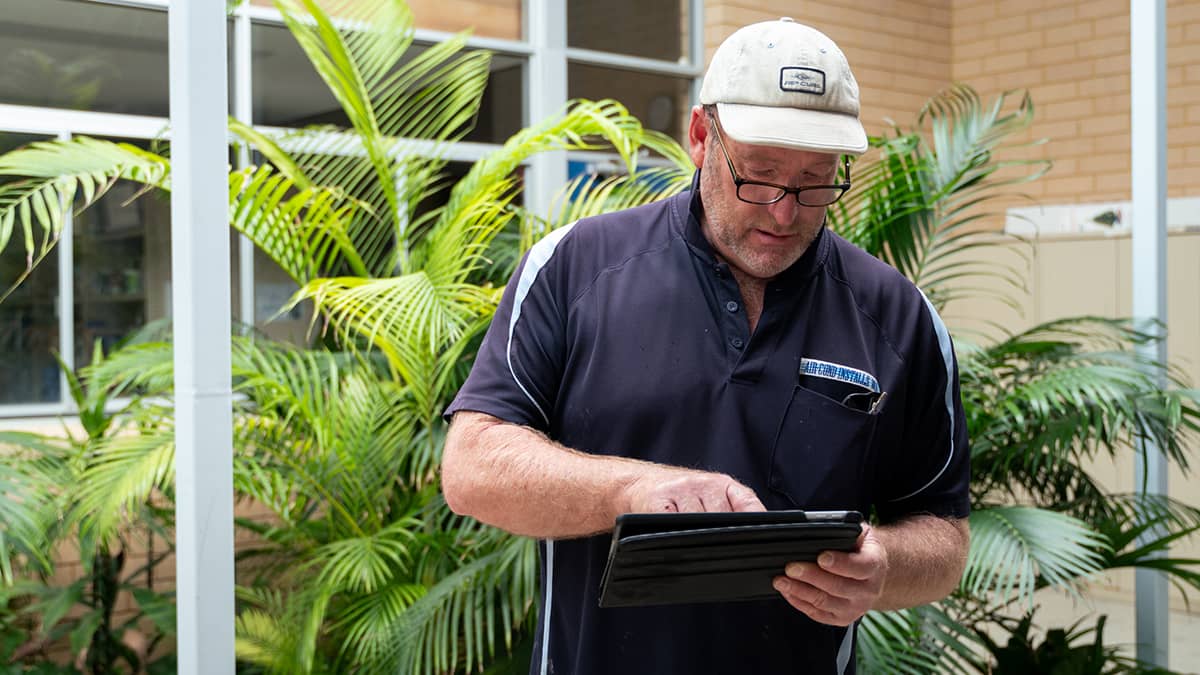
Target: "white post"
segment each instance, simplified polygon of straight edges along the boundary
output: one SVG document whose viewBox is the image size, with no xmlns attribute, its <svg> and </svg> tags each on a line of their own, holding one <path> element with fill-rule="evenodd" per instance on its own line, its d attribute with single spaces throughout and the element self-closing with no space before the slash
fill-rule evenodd
<svg viewBox="0 0 1200 675">
<path fill-rule="evenodd" d="M 557 0 L 526 0 L 523 8 L 526 21 L 527 38 L 534 50 L 527 68 L 528 124 L 536 123 L 562 110 L 567 98 L 567 3 Z M 525 183 L 525 206 L 536 215 L 549 218 L 551 204 L 556 192 L 567 183 L 568 172 L 566 151 L 536 154 L 531 160 Z"/>
<path fill-rule="evenodd" d="M 253 125 L 252 82 L 252 29 L 250 15 L 241 7 L 234 18 L 235 85 L 234 100 L 234 116 L 245 125 Z M 255 324 L 255 244 L 247 237 L 239 234 L 239 319 L 249 332 Z M 237 159 L 238 167 L 243 169 L 251 164 L 251 157 L 249 147 L 243 143 Z"/>
<path fill-rule="evenodd" d="M 1166 323 L 1166 0 L 1131 0 L 1131 131 L 1133 316 L 1142 326 L 1154 321 Z M 1140 569 L 1136 572 L 1136 606 L 1137 658 L 1163 668 L 1168 667 L 1168 626 L 1169 612 L 1166 577 L 1156 570 Z M 1148 495 L 1165 495 L 1167 491 L 1167 462 L 1161 449 L 1151 444 L 1142 444 L 1146 462 L 1137 462 L 1136 489 Z M 1143 348 L 1143 355 L 1165 363 L 1167 355 L 1164 337 Z M 1151 530 L 1139 539 L 1139 544 L 1161 533 Z M 1163 377 L 1158 384 L 1165 389 L 1166 383 Z"/>
<path fill-rule="evenodd" d="M 172 252 L 176 433 L 176 523 L 178 672 L 184 675 L 233 675 L 235 667 L 232 462 L 230 244 L 227 214 L 227 112 L 226 3 L 212 0 L 172 0 L 169 9 L 169 44 L 172 163 Z"/>
</svg>

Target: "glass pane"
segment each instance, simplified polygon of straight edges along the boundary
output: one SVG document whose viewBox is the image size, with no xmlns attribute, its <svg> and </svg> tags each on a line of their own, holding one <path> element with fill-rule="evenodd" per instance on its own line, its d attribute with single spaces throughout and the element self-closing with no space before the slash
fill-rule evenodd
<svg viewBox="0 0 1200 675">
<path fill-rule="evenodd" d="M 473 35 L 515 40 L 521 39 L 522 27 L 522 0 L 409 0 L 408 4 L 412 10 L 416 26 L 423 29 L 454 32 L 470 29 Z M 354 11 L 344 12 L 338 11 L 356 0 L 318 0 L 319 5 L 333 15 L 352 15 Z M 274 7 L 273 0 L 250 0 L 251 5 Z"/>
<path fill-rule="evenodd" d="M 0 303 L 0 404 L 55 402 L 60 401 L 60 385 L 59 368 L 53 355 L 60 350 L 58 309 L 60 305 L 58 276 L 59 263 L 56 249 L 35 268 L 32 274 L 6 299 Z M 25 271 L 26 255 L 19 226 L 0 255 L 0 292 L 5 291 Z M 0 155 L 35 140 L 45 140 L 41 137 L 0 132 Z M 0 177 L 0 181 L 6 181 L 9 177 Z"/>
<path fill-rule="evenodd" d="M 682 63 L 688 62 L 688 0 L 608 0 L 601 2 L 590 0 L 568 0 L 568 46 Z"/>
<path fill-rule="evenodd" d="M 160 116 L 168 115 L 167 12 L 69 0 L 3 0 L 0 16 L 0 99 L 2 103 Z"/>
<path fill-rule="evenodd" d="M 136 197 L 142 186 L 132 182 L 120 181 L 95 204 L 76 217 L 74 242 L 75 250 L 75 357 L 77 367 L 89 364 L 96 341 L 108 352 L 121 340 L 146 324 L 148 319 L 165 317 L 168 303 L 170 263 L 170 204 L 167 195 L 152 192 Z"/>
<path fill-rule="evenodd" d="M 568 67 L 568 97 L 593 99 L 613 98 L 625 105 L 646 127 L 666 133 L 682 143 L 686 143 L 686 121 L 690 112 L 690 80 L 685 78 L 620 70 L 607 67 L 570 63 Z"/>
<path fill-rule="evenodd" d="M 285 27 L 256 23 L 253 27 L 253 119 L 256 124 L 286 127 L 301 127 L 314 124 L 331 124 L 347 128 L 350 122 L 336 100 L 312 67 L 303 51 Z M 515 57 L 495 55 L 492 60 L 488 87 L 485 91 L 479 118 L 466 140 L 501 143 L 519 129 L 523 118 L 522 71 L 524 60 Z M 413 46 L 408 53 L 409 58 L 419 54 L 425 47 Z"/>
</svg>

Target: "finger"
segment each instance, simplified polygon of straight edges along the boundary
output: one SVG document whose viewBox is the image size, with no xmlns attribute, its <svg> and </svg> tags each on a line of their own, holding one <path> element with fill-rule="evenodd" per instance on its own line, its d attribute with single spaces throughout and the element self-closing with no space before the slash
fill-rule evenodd
<svg viewBox="0 0 1200 675">
<path fill-rule="evenodd" d="M 879 541 L 874 537 L 867 534 L 858 551 L 852 552 L 824 551 L 818 557 L 817 562 L 820 568 L 840 576 L 862 580 L 873 579 L 882 573 L 887 568 L 887 559 L 886 552 Z"/>
<path fill-rule="evenodd" d="M 787 578 L 812 586 L 831 596 L 849 600 L 863 594 L 862 581 L 839 576 L 824 570 L 811 563 L 790 563 L 784 568 Z"/>
<path fill-rule="evenodd" d="M 783 577 L 777 577 L 772 585 L 779 592 L 790 605 L 817 621 L 824 623 L 836 625 L 844 625 L 848 622 L 842 620 L 841 611 L 847 606 L 844 602 L 806 584 Z"/>
<path fill-rule="evenodd" d="M 765 507 L 751 488 L 736 482 L 730 482 L 727 486 L 725 491 L 727 500 L 732 511 L 766 511 Z"/>
<path fill-rule="evenodd" d="M 684 492 L 674 496 L 673 500 L 679 512 L 701 512 L 705 510 L 702 502 L 698 495 L 690 492 Z"/>
</svg>

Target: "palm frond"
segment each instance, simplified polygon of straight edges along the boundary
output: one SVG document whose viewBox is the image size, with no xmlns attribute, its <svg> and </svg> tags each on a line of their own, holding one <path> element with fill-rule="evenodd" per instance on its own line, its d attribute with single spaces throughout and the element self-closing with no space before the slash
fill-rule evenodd
<svg viewBox="0 0 1200 675">
<path fill-rule="evenodd" d="M 56 493 L 57 487 L 68 483 L 70 450 L 65 442 L 25 432 L 0 431 L 0 585 L 10 586 L 16 582 L 22 562 L 46 574 L 51 570 L 51 542 L 61 515 Z"/>
<path fill-rule="evenodd" d="M 66 217 L 94 205 L 119 179 L 131 180 L 147 186 L 168 189 L 169 163 L 165 158 L 127 143 L 116 143 L 83 137 L 70 139 L 36 142 L 0 156 L 0 176 L 11 176 L 19 179 L 0 185 L 0 251 L 8 245 L 18 225 L 26 256 L 25 269 L 0 296 L 1 303 L 53 249 L 60 237 Z"/>
<path fill-rule="evenodd" d="M 80 476 L 73 518 L 102 542 L 116 536 L 131 514 L 140 511 L 142 505 L 150 502 L 158 495 L 173 495 L 175 472 L 175 440 L 170 411 L 161 409 L 154 416 L 154 422 L 138 431 L 136 427 L 128 433 L 117 432 L 93 443 L 89 463 Z"/>
<path fill-rule="evenodd" d="M 996 235 L 974 225 L 978 220 L 996 215 L 988 206 L 1020 184 L 1037 179 L 1049 169 L 1048 162 L 997 159 L 1012 146 L 1007 139 L 1031 125 L 1034 107 L 1028 95 L 1023 95 L 1014 111 L 1005 113 L 1008 94 L 1001 95 L 989 106 L 983 104 L 974 90 L 964 85 L 956 85 L 929 99 L 917 122 L 928 127 L 929 140 L 919 132 L 894 131 L 894 136 L 871 140 L 879 156 L 855 173 L 855 188 L 830 213 L 832 224 L 845 236 L 892 265 L 925 291 L 938 307 L 963 294 L 962 283 L 972 278 L 992 278 L 1012 288 L 1023 288 L 1023 271 L 993 264 L 970 255 L 977 246 L 991 244 Z"/>
<path fill-rule="evenodd" d="M 1014 600 L 1031 605 L 1033 591 L 1041 585 L 1053 585 L 1072 589 L 1077 582 L 1102 569 L 1107 542 L 1105 538 L 1082 521 L 1067 515 L 1038 508 L 1018 506 L 997 506 L 972 512 L 970 517 L 971 543 L 961 588 L 976 596 L 987 594 L 999 605 Z"/>
<path fill-rule="evenodd" d="M 485 660 L 496 653 L 498 638 L 508 651 L 512 649 L 514 632 L 528 616 L 536 593 L 537 565 L 536 541 L 523 538 L 492 535 L 484 551 L 466 560 L 453 572 L 439 579 L 426 594 L 411 606 L 394 626 L 391 648 L 381 654 L 377 672 L 418 673 L 441 673 L 459 668 L 481 668 Z"/>
</svg>

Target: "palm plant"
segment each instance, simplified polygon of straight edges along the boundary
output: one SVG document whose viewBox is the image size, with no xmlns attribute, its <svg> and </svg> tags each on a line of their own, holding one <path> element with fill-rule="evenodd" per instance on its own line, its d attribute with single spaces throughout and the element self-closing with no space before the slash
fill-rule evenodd
<svg viewBox="0 0 1200 675">
<path fill-rule="evenodd" d="M 1133 347 L 1155 337 L 1122 320 L 1078 316 L 1054 321 L 1014 333 L 1000 328 L 1000 336 L 976 345 L 956 335 L 962 392 L 972 446 L 972 543 L 960 591 L 943 603 L 904 612 L 867 615 L 861 644 L 865 665 L 889 663 L 888 669 L 916 672 L 989 668 L 983 626 L 1005 626 L 1004 609 L 1032 612 L 1033 591 L 1050 586 L 1076 592 L 1079 585 L 1103 569 L 1143 566 L 1163 570 L 1182 588 L 1200 589 L 1194 561 L 1159 557 L 1165 546 L 1200 530 L 1200 510 L 1170 499 L 1109 493 L 1084 467 L 1101 452 L 1115 457 L 1150 440 L 1186 469 L 1188 449 L 1197 437 L 1200 398 L 1172 371 L 1166 372 L 1172 387 L 1160 391 L 1155 378 L 1168 367 L 1139 357 Z M 989 207 L 1050 168 L 1047 162 L 1005 159 L 1014 146 L 1009 139 L 1032 122 L 1033 104 L 1026 95 L 1010 113 L 1003 96 L 986 106 L 969 87 L 957 86 L 932 98 L 917 121 L 926 132 L 894 130 L 891 136 L 871 140 L 878 153 L 857 173 L 859 183 L 834 213 L 835 227 L 845 236 L 908 275 L 939 308 L 966 295 L 976 296 L 997 284 L 975 284 L 987 276 L 1021 289 L 1021 270 L 990 263 L 973 252 L 980 247 L 1024 243 L 978 227 L 978 220 L 996 215 Z M 1143 532 L 1155 532 L 1152 542 L 1137 547 L 1133 541 Z"/>
<path fill-rule="evenodd" d="M 440 412 L 461 382 L 466 361 L 500 297 L 494 282 L 506 274 L 489 253 L 506 250 L 496 239 L 529 243 L 569 209 L 538 215 L 518 206 L 521 165 L 538 151 L 610 149 L 623 158 L 628 177 L 572 184 L 570 210 L 579 217 L 614 204 L 635 205 L 680 187 L 636 166 L 639 152 L 647 148 L 683 165 L 689 160 L 666 136 L 646 130 L 615 101 L 575 102 L 557 116 L 521 131 L 454 185 L 447 204 L 429 210 L 423 204 L 445 181 L 441 148 L 463 136 L 476 113 L 488 70 L 488 54 L 463 51 L 463 35 L 408 58 L 413 19 L 401 0 L 373 0 L 344 4 L 337 23 L 312 0 L 279 0 L 278 6 L 297 40 L 346 113 L 351 129 L 320 127 L 273 138 L 231 121 L 231 129 L 267 162 L 230 172 L 230 225 L 248 237 L 301 287 L 292 302 L 312 300 L 329 338 L 345 353 L 296 350 L 242 337 L 235 341 L 236 494 L 267 508 L 266 522 L 240 518 L 239 526 L 257 539 L 240 553 L 238 655 L 249 666 L 272 672 L 441 672 L 481 668 L 518 640 L 533 601 L 536 565 L 533 543 L 455 517 L 438 497 L 435 480 L 443 430 Z M 80 505 L 94 515 L 96 537 L 117 537 L 151 500 L 171 501 L 173 474 L 170 343 L 157 340 L 130 345 L 87 372 L 113 396 L 137 392 L 125 414 L 139 420 L 139 431 L 98 445 L 81 482 Z M 169 158 L 130 146 L 79 137 L 73 141 L 40 143 L 0 157 L 0 174 L 20 177 L 0 190 L 0 246 L 19 228 L 31 268 L 53 249 L 69 209 L 87 209 L 121 178 L 169 192 Z"/>
</svg>

